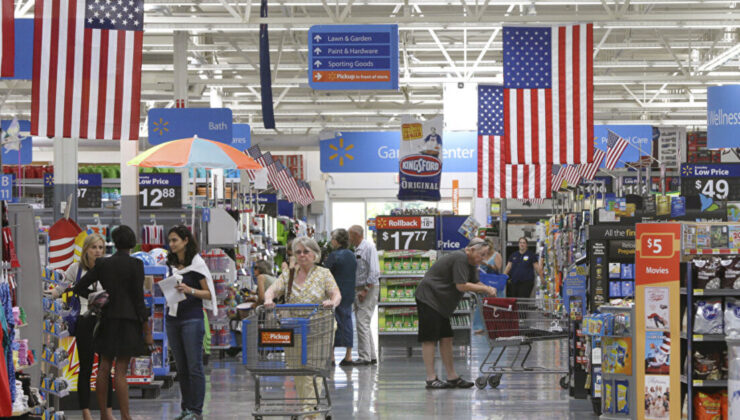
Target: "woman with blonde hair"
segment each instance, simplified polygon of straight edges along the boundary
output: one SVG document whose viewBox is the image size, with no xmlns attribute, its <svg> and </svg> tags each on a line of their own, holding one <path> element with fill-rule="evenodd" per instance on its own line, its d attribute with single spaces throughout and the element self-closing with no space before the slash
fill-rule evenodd
<svg viewBox="0 0 740 420">
<path fill-rule="evenodd" d="M 95 353 L 93 349 L 93 333 L 96 322 L 95 316 L 86 316 L 88 302 L 85 297 L 79 296 L 80 304 L 80 314 L 76 322 L 75 335 L 79 363 L 78 392 L 78 401 L 84 420 L 92 420 L 90 409 L 90 381 Z M 80 260 L 70 265 L 65 273 L 65 280 L 71 286 L 76 285 L 85 274 L 94 267 L 97 259 L 104 256 L 106 247 L 105 239 L 99 233 L 91 233 L 84 239 Z M 63 286 L 57 286 L 51 293 L 53 298 L 59 298 L 68 288 Z M 108 414 L 112 418 L 112 389 L 109 387 L 108 406 Z M 94 292 L 103 290 L 99 283 L 95 282 L 88 290 Z"/>
</svg>

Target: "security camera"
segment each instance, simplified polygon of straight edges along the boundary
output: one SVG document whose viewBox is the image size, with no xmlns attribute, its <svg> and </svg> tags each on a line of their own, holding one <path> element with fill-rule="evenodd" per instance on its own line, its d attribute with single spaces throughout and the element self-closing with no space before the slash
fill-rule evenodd
<svg viewBox="0 0 740 420">
<path fill-rule="evenodd" d="M 463 89 L 464 87 L 464 83 L 462 82 L 458 82 L 457 85 L 458 89 Z"/>
</svg>

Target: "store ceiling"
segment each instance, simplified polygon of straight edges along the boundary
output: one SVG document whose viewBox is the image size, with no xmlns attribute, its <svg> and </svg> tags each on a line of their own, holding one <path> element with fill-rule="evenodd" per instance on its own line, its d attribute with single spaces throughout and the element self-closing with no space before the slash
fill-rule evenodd
<svg viewBox="0 0 740 420">
<path fill-rule="evenodd" d="M 251 123 L 257 142 L 278 147 L 315 145 L 321 130 L 381 130 L 397 128 L 401 114 L 441 115 L 443 82 L 502 83 L 501 25 L 595 22 L 595 123 L 705 126 L 706 117 L 706 85 L 740 81 L 740 45 L 738 41 L 740 14 L 733 0 L 624 0 L 450 1 L 424 0 L 400 2 L 387 0 L 290 0 L 269 2 L 269 18 L 259 18 L 259 2 L 226 0 L 146 0 L 143 73 L 142 124 L 150 107 L 173 107 L 173 30 L 190 31 L 188 58 L 189 104 L 193 107 L 210 106 L 212 93 L 234 112 L 235 121 Z M 381 24 L 398 23 L 400 31 L 400 91 L 314 91 L 307 86 L 307 30 L 313 24 Z M 275 114 L 278 131 L 262 129 L 260 101 L 258 34 L 260 21 L 269 23 Z M 30 82 L 1 81 L 0 92 L 4 100 L 0 113 L 4 117 L 15 115 L 30 117 Z M 32 17 L 33 1 L 18 0 L 16 16 Z"/>
</svg>

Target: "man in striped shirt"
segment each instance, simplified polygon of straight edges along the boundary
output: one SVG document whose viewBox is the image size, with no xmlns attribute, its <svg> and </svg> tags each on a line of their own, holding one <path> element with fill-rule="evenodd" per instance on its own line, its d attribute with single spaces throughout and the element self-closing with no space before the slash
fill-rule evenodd
<svg viewBox="0 0 740 420">
<path fill-rule="evenodd" d="M 356 297 L 354 305 L 356 320 L 356 328 L 358 340 L 358 359 L 352 364 L 359 365 L 377 364 L 377 359 L 375 345 L 372 335 L 371 328 L 372 317 L 376 309 L 378 300 L 380 268 L 376 247 L 371 243 L 364 239 L 364 229 L 357 224 L 349 228 L 350 243 L 354 246 L 357 261 L 356 276 Z"/>
</svg>

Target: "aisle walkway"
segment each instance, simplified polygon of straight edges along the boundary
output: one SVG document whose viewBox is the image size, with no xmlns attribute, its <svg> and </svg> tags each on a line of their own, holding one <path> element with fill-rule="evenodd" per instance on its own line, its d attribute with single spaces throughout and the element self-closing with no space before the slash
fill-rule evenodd
<svg viewBox="0 0 740 420">
<path fill-rule="evenodd" d="M 408 359 L 404 352 L 387 352 L 380 366 L 353 368 L 335 368 L 333 389 L 334 419 L 425 419 L 574 419 L 583 420 L 596 418 L 586 402 L 573 402 L 558 385 L 559 377 L 555 375 L 505 376 L 498 389 L 484 389 L 428 391 L 423 388 L 424 370 L 419 350 Z M 249 419 L 254 400 L 253 381 L 242 365 L 236 359 L 215 360 L 209 366 L 205 419 Z M 172 419 L 179 411 L 179 392 L 176 384 L 172 389 L 163 392 L 159 400 L 144 400 L 136 399 L 131 401 L 135 419 Z M 473 365 L 465 363 L 462 351 L 456 353 L 457 367 L 466 378 L 475 378 L 479 361 L 489 346 L 480 337 L 476 337 L 476 348 L 473 352 Z M 544 342 L 533 351 L 533 361 L 543 365 L 552 363 L 552 357 L 565 349 L 560 344 Z M 69 413 L 72 420 L 81 418 L 78 412 Z"/>
</svg>

